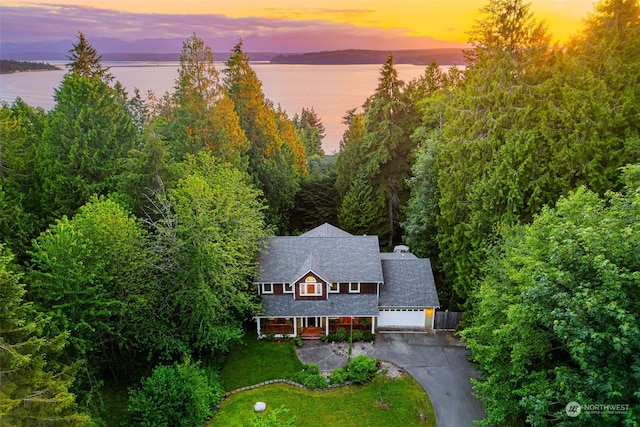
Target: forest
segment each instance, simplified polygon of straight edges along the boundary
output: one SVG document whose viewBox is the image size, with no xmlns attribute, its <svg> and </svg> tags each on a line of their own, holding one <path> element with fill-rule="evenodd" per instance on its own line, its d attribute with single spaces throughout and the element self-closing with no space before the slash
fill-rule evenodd
<svg viewBox="0 0 640 427">
<path fill-rule="evenodd" d="M 34 71 L 40 71 L 59 70 L 59 68 L 50 64 L 41 62 L 22 61 L 10 60 L 0 60 L 0 74 L 5 74 L 17 72 Z"/>
<path fill-rule="evenodd" d="M 585 18 L 582 30 L 563 46 L 551 42 L 553 36 L 523 0 L 489 0 L 471 32 L 465 67 L 444 69 L 433 61 L 418 80 L 399 81 L 392 54 L 381 67 L 377 89 L 360 105 L 344 113 L 345 130 L 335 159 L 322 152 L 324 125 L 311 106 L 291 117 L 265 95 L 240 40 L 230 53 L 223 71 L 215 69 L 212 50 L 195 33 L 183 43 L 174 93 L 128 93 L 103 64 L 101 56 L 81 32 L 69 52 L 67 70 L 55 93 L 55 105 L 49 112 L 17 101 L 0 106 L 0 425 L 105 425 L 105 403 L 112 388 L 129 388 L 128 415 L 130 425 L 153 425 L 149 414 L 161 412 L 151 397 L 155 389 L 184 402 L 197 394 L 199 403 L 181 415 L 187 425 L 204 425 L 223 393 L 217 374 L 229 349 L 242 338 L 261 305 L 251 281 L 263 238 L 276 234 L 296 234 L 328 221 L 354 234 L 378 235 L 385 251 L 403 242 L 418 256 L 431 258 L 442 308 L 466 312 L 460 329 L 482 378 L 473 381 L 475 394 L 485 407 L 487 425 L 573 425 L 564 408 L 570 401 L 623 406 L 626 411 L 581 414 L 581 425 L 637 426 L 640 415 L 640 6 L 637 0 L 601 0 Z"/>
</svg>

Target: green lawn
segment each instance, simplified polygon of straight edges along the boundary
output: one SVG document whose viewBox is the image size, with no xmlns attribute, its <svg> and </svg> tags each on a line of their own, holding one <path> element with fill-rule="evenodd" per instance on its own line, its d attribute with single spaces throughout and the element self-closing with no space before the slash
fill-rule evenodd
<svg viewBox="0 0 640 427">
<path fill-rule="evenodd" d="M 289 410 L 289 414 L 296 417 L 296 426 L 312 427 L 341 426 L 368 426 L 372 427 L 405 426 L 436 426 L 435 417 L 431 403 L 423 389 L 410 375 L 401 378 L 388 381 L 381 388 L 376 384 L 369 384 L 361 386 L 352 385 L 325 391 L 310 391 L 283 384 L 274 384 L 235 394 L 222 402 L 220 411 L 212 420 L 209 426 L 245 426 L 255 416 L 253 405 L 260 400 L 267 404 L 266 414 L 282 405 Z M 381 389 L 384 405 L 379 404 Z M 423 422 L 419 417 L 420 413 L 426 416 Z"/>
<path fill-rule="evenodd" d="M 256 384 L 270 379 L 288 379 L 295 373 L 301 370 L 303 365 L 298 358 L 293 343 L 288 341 L 278 342 L 268 342 L 257 340 L 255 332 L 246 334 L 241 343 L 233 348 L 226 358 L 220 375 L 223 386 L 226 391 L 230 391 L 242 387 Z"/>
<path fill-rule="evenodd" d="M 289 415 L 296 416 L 296 425 L 305 427 L 342 425 L 347 426 L 436 426 L 435 417 L 431 403 L 423 388 L 410 375 L 398 379 L 381 381 L 377 378 L 373 383 L 361 386 L 354 385 L 323 391 L 310 391 L 283 384 L 274 384 L 238 393 L 224 400 L 218 413 L 208 426 L 244 426 L 255 416 L 253 405 L 261 400 L 267 404 L 266 416 L 271 411 L 282 406 L 289 410 Z M 292 342 L 266 342 L 257 340 L 254 332 L 246 336 L 241 344 L 237 345 L 227 356 L 221 374 L 222 384 L 227 391 L 273 379 L 288 379 L 304 365 L 299 361 Z M 419 414 L 425 414 L 426 420 L 420 420 Z"/>
</svg>

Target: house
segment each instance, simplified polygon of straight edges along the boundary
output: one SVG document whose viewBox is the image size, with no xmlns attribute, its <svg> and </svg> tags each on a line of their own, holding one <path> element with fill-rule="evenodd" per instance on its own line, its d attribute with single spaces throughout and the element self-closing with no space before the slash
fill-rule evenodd
<svg viewBox="0 0 640 427">
<path fill-rule="evenodd" d="M 380 253 L 378 236 L 356 236 L 326 223 L 299 236 L 279 236 L 270 238 L 258 257 L 259 268 L 257 276 L 254 280 L 262 300 L 262 314 L 255 316 L 259 336 L 270 333 L 280 336 L 292 336 L 308 334 L 330 334 L 340 327 L 359 329 L 373 334 L 379 327 L 408 328 L 433 328 L 434 311 L 439 305 L 434 279 L 429 259 L 420 259 L 410 253 L 406 247 L 399 247 L 395 253 Z"/>
</svg>

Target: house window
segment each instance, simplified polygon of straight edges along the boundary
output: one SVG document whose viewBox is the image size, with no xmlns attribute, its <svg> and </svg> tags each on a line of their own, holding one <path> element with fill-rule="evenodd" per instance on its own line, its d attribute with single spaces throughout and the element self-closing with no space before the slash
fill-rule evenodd
<svg viewBox="0 0 640 427">
<path fill-rule="evenodd" d="M 322 284 L 316 281 L 315 277 L 311 276 L 308 276 L 303 283 L 300 283 L 300 296 L 322 296 Z"/>
<path fill-rule="evenodd" d="M 263 283 L 262 286 L 262 293 L 265 294 L 272 294 L 273 292 L 273 284 L 271 283 Z"/>
<path fill-rule="evenodd" d="M 328 285 L 328 292 L 331 293 L 339 293 L 339 284 L 337 283 L 331 283 L 329 284 Z"/>
<path fill-rule="evenodd" d="M 349 292 L 352 293 L 359 293 L 360 291 L 360 283 L 350 283 L 349 286 Z"/>
<path fill-rule="evenodd" d="M 293 293 L 293 285 L 290 283 L 285 283 L 283 289 L 283 293 Z"/>
</svg>

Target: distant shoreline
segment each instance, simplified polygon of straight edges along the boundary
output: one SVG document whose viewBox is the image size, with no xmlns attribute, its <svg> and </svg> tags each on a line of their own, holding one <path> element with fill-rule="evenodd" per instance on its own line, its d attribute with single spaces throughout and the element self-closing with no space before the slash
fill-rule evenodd
<svg viewBox="0 0 640 427">
<path fill-rule="evenodd" d="M 441 49 L 403 50 L 392 51 L 372 50 L 345 50 L 331 51 L 297 54 L 282 54 L 271 59 L 270 63 L 283 64 L 336 65 L 367 64 L 383 64 L 387 59 L 390 53 L 394 55 L 394 63 L 399 64 L 427 65 L 435 61 L 440 65 L 465 65 L 464 50 L 455 48 L 443 48 Z"/>
<path fill-rule="evenodd" d="M 250 60 L 255 61 L 269 62 L 275 64 L 327 65 L 383 64 L 391 52 L 394 56 L 394 63 L 399 64 L 427 65 L 434 61 L 441 65 L 465 65 L 464 49 L 454 48 L 440 48 L 438 49 L 396 50 L 360 50 L 356 49 L 301 53 L 288 53 L 264 52 L 248 53 Z M 157 62 L 174 62 L 180 60 L 180 53 L 103 53 L 102 60 L 108 62 L 150 61 Z M 37 63 L 34 61 L 47 60 L 55 61 L 68 59 L 66 55 L 39 53 L 22 53 L 13 55 L 13 58 L 0 60 L 5 61 Z M 230 52 L 225 53 L 214 53 L 214 60 L 219 61 L 227 61 Z"/>
<path fill-rule="evenodd" d="M 47 71 L 60 70 L 60 68 L 56 66 L 47 63 L 31 61 L 3 60 L 0 60 L 0 74 L 8 74 L 22 72 Z"/>
</svg>

